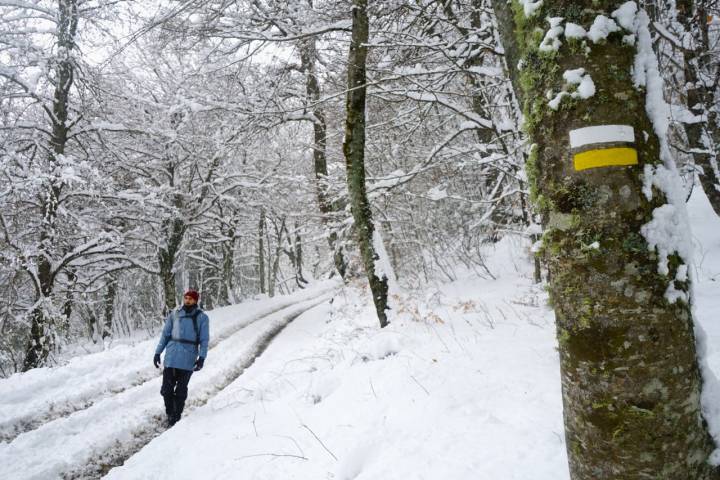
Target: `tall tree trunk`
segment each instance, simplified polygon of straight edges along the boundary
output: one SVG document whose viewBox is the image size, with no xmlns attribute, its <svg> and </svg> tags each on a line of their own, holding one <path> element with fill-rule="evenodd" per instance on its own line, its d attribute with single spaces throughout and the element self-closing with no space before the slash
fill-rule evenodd
<svg viewBox="0 0 720 480">
<path fill-rule="evenodd" d="M 300 53 L 302 67 L 306 75 L 306 86 L 307 106 L 313 114 L 313 150 L 314 168 L 316 183 L 316 192 L 319 208 L 321 212 L 323 224 L 329 230 L 328 239 L 330 248 L 333 253 L 335 268 L 344 280 L 347 268 L 342 247 L 339 240 L 337 231 L 332 227 L 331 217 L 340 210 L 328 197 L 328 176 L 326 150 L 327 134 L 327 129 L 324 111 L 319 104 L 321 92 L 316 69 L 316 40 L 314 36 L 303 42 Z"/>
<path fill-rule="evenodd" d="M 587 48 L 559 34 L 559 50 L 540 51 L 536 30 L 548 31 L 548 19 L 555 12 L 573 12 L 572 22 L 589 29 L 600 13 L 609 16 L 624 2 L 546 0 L 535 14 L 525 15 L 521 6 L 515 1 L 518 43 L 524 46 L 522 81 L 524 89 L 526 128 L 534 145 L 528 168 L 539 195 L 538 204 L 548 220 L 544 236 L 544 248 L 550 272 L 550 294 L 556 317 L 561 369 L 566 441 L 572 480 L 625 479 L 707 480 L 719 478 L 706 461 L 715 447 L 700 411 L 701 376 L 696 354 L 692 314 L 688 301 L 687 260 L 671 247 L 667 260 L 647 239 L 662 214 L 684 208 L 682 198 L 669 205 L 663 191 L 652 181 L 656 172 L 673 172 L 661 162 L 661 143 L 646 112 L 646 93 L 634 86 L 632 72 L 643 66 L 633 66 L 637 49 L 622 39 L 629 31 L 615 33 L 597 44 L 586 38 Z M 566 97 L 557 111 L 550 108 L 547 93 L 575 89 L 564 81 L 563 72 L 581 68 L 592 78 L 597 92 L 587 99 Z M 640 22 L 638 46 L 650 44 L 645 12 L 640 11 L 635 20 Z M 581 128 L 613 125 L 624 127 L 604 129 L 601 138 Z M 649 61 L 645 47 L 638 62 Z M 652 76 L 653 63 L 645 63 Z M 647 89 L 656 88 L 651 77 Z"/>
<path fill-rule="evenodd" d="M 268 284 L 269 296 L 272 297 L 275 295 L 275 284 L 276 286 L 279 267 L 280 257 L 283 250 L 282 245 L 283 235 L 287 230 L 285 224 L 285 219 L 283 216 L 279 227 L 275 221 L 273 222 L 276 238 L 274 256 L 271 256 L 269 247 L 271 243 L 268 234 L 268 249 L 269 253 L 268 264 L 272 259 L 272 266 L 268 272 Z"/>
<path fill-rule="evenodd" d="M 718 83 L 707 77 L 713 70 L 713 66 L 709 63 L 717 61 L 709 56 L 710 48 L 708 31 L 706 1 L 676 0 L 678 20 L 693 39 L 693 48 L 683 48 L 682 52 L 686 91 L 686 105 L 695 118 L 702 121 L 684 124 L 688 144 L 696 165 L 702 170 L 699 175 L 700 182 L 716 214 L 720 216 L 720 171 L 718 163 L 718 152 L 720 137 L 720 127 L 718 115 L 714 110 L 714 101 Z"/>
<path fill-rule="evenodd" d="M 277 282 L 279 267 L 280 255 L 282 251 L 281 245 L 276 246 L 274 258 L 273 257 L 272 267 L 269 271 L 268 293 L 271 298 L 275 295 L 275 286 Z"/>
<path fill-rule="evenodd" d="M 231 227 L 226 235 L 228 239 L 222 243 L 222 273 L 221 277 L 218 301 L 219 305 L 235 304 L 234 290 L 235 250 L 236 239 L 235 241 L 235 228 Z"/>
<path fill-rule="evenodd" d="M 39 253 L 37 258 L 36 291 L 35 305 L 30 314 L 31 327 L 29 340 L 26 349 L 23 371 L 34 368 L 43 363 L 54 347 L 54 333 L 50 331 L 54 322 L 53 315 L 48 310 L 57 272 L 53 270 L 53 250 L 57 244 L 56 225 L 59 202 L 63 184 L 61 179 L 56 178 L 49 181 L 43 196 L 39 200 L 42 210 L 43 219 L 39 239 Z M 65 152 L 70 127 L 68 125 L 68 107 L 70 91 L 73 84 L 75 67 L 72 58 L 79 15 L 76 0 L 59 1 L 57 32 L 58 53 L 63 56 L 58 58 L 55 68 L 54 88 L 52 112 L 49 116 L 52 127 L 50 142 L 49 164 L 54 167 Z"/>
<path fill-rule="evenodd" d="M 346 105 L 346 129 L 343 147 L 347 168 L 347 180 L 355 229 L 364 266 L 381 328 L 388 324 L 386 312 L 388 308 L 388 279 L 384 274 L 379 278 L 375 262 L 378 258 L 373 244 L 374 236 L 374 227 L 369 203 L 366 192 L 364 156 L 365 150 L 366 67 L 367 47 L 369 32 L 369 21 L 367 11 L 367 0 L 353 0 L 353 23 L 348 65 L 348 91 Z"/>
<path fill-rule="evenodd" d="M 303 275 L 303 266 L 302 243 L 298 222 L 296 221 L 294 225 L 295 230 L 293 236 L 288 232 L 287 227 L 283 223 L 283 231 L 286 237 L 288 248 L 283 250 L 288 257 L 293 267 L 295 274 L 296 285 L 302 289 L 308 282 Z"/>
<path fill-rule="evenodd" d="M 69 334 L 70 324 L 70 319 L 72 315 L 74 306 L 74 297 L 73 293 L 76 287 L 77 277 L 76 268 L 68 268 L 66 272 L 67 282 L 67 288 L 65 292 L 65 299 L 61 311 L 62 314 L 60 322 L 59 329 L 63 335 Z"/>
<path fill-rule="evenodd" d="M 297 220 L 294 226 L 295 226 L 294 249 L 294 253 L 296 276 L 296 281 L 299 288 L 304 288 L 304 284 L 306 284 L 309 282 L 304 278 L 303 271 L 303 258 L 302 239 L 300 234 L 300 230 Z"/>
<path fill-rule="evenodd" d="M 265 265 L 264 240 L 266 227 L 265 222 L 265 212 L 264 208 L 261 208 L 258 230 L 258 276 L 260 284 L 260 293 L 266 293 L 265 280 Z"/>
<path fill-rule="evenodd" d="M 115 312 L 115 302 L 117 295 L 117 279 L 115 275 L 111 275 L 103 300 L 104 302 L 103 322 L 102 329 L 102 339 L 112 337 Z"/>
</svg>

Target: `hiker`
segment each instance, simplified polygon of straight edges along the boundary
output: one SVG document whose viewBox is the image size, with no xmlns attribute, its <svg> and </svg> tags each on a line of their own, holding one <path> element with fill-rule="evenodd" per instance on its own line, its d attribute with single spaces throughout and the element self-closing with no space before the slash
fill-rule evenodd
<svg viewBox="0 0 720 480">
<path fill-rule="evenodd" d="M 208 349 L 209 335 L 209 318 L 197 305 L 199 295 L 196 290 L 190 289 L 185 292 L 183 299 L 183 306 L 170 312 L 165 321 L 161 337 L 156 349 L 153 361 L 155 367 L 159 368 L 161 361 L 160 354 L 167 348 L 164 361 L 163 379 L 161 393 L 164 399 L 168 426 L 172 426 L 180 419 L 188 392 L 188 384 L 193 371 L 198 371 L 203 368 Z"/>
</svg>

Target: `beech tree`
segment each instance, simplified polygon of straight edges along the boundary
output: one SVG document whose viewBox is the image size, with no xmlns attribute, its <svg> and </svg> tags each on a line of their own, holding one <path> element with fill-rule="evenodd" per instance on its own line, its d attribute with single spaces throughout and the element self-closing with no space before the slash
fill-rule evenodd
<svg viewBox="0 0 720 480">
<path fill-rule="evenodd" d="M 367 45 L 369 34 L 369 22 L 367 8 L 367 0 L 353 0 L 353 27 L 348 60 L 346 116 L 346 130 L 343 148 L 347 166 L 347 177 L 351 208 L 354 220 L 354 225 L 365 270 L 368 279 L 373 300 L 381 328 L 388 324 L 386 311 L 388 307 L 388 278 L 386 272 L 382 272 L 377 263 L 379 257 L 375 243 L 379 240 L 373 222 L 371 210 L 367 195 L 365 180 L 365 169 L 366 77 Z"/>
<path fill-rule="evenodd" d="M 667 109 L 662 99 L 662 84 L 651 42 L 648 16 L 635 2 L 599 1 L 566 2 L 561 0 L 538 2 L 514 2 L 516 40 L 522 55 L 519 76 L 532 151 L 528 166 L 536 194 L 536 203 L 546 220 L 543 247 L 551 278 L 549 288 L 556 317 L 561 369 L 565 432 L 572 480 L 657 478 L 682 480 L 719 478 L 707 460 L 715 447 L 700 410 L 701 371 L 698 363 L 689 294 L 690 236 L 685 223 L 684 198 L 667 142 Z"/>
</svg>

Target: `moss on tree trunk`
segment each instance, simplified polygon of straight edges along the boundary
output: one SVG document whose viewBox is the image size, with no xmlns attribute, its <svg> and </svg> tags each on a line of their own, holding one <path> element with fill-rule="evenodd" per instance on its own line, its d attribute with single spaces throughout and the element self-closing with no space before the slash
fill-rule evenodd
<svg viewBox="0 0 720 480">
<path fill-rule="evenodd" d="M 386 276 L 379 277 L 376 271 L 375 261 L 378 257 L 373 245 L 374 229 L 370 207 L 366 192 L 364 156 L 365 148 L 366 65 L 369 24 L 367 12 L 367 0 L 354 0 L 352 34 L 348 65 L 348 92 L 346 106 L 346 132 L 343 150 L 346 159 L 348 188 L 356 233 L 364 266 L 368 279 L 381 328 L 388 324 L 386 313 L 387 307 L 388 285 Z"/>
<path fill-rule="evenodd" d="M 645 92 L 634 87 L 631 75 L 636 48 L 623 42 L 624 31 L 613 34 L 601 43 L 564 38 L 558 51 L 541 52 L 537 49 L 549 28 L 547 17 L 558 17 L 589 29 L 598 15 L 609 16 L 622 2 L 588 1 L 545 1 L 538 13 L 527 18 L 516 1 L 516 38 L 524 53 L 520 81 L 523 87 L 526 128 L 534 145 L 528 168 L 538 205 L 547 221 L 543 247 L 551 278 L 549 288 L 557 322 L 566 436 L 571 476 L 575 480 L 622 479 L 669 479 L 678 480 L 719 478 L 706 462 L 714 447 L 700 410 L 701 378 L 697 362 L 691 310 L 686 302 L 669 303 L 665 295 L 671 281 L 677 290 L 688 292 L 688 281 L 674 281 L 683 261 L 677 255 L 671 256 L 669 275 L 658 274 L 658 257 L 641 234 L 641 227 L 652 220 L 653 210 L 667 202 L 660 191 L 654 190 L 651 201 L 643 193 L 643 167 L 660 163 L 659 143 L 645 110 Z M 569 143 L 569 130 L 598 125 L 626 125 L 634 128 L 639 165 L 611 166 L 575 171 Z M 557 111 L 548 108 L 548 100 L 563 89 L 574 91 L 563 80 L 563 72 L 583 67 L 593 80 L 597 91 L 588 99 L 563 98 Z"/>
</svg>

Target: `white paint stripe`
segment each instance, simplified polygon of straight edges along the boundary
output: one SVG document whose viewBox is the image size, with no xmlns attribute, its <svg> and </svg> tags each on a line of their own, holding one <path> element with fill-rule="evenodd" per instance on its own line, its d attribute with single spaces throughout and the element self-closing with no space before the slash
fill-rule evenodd
<svg viewBox="0 0 720 480">
<path fill-rule="evenodd" d="M 626 142 L 635 143 L 634 130 L 632 126 L 624 125 L 602 125 L 570 130 L 570 148 L 577 148 L 585 145 L 592 144 L 615 142 Z"/>
</svg>

